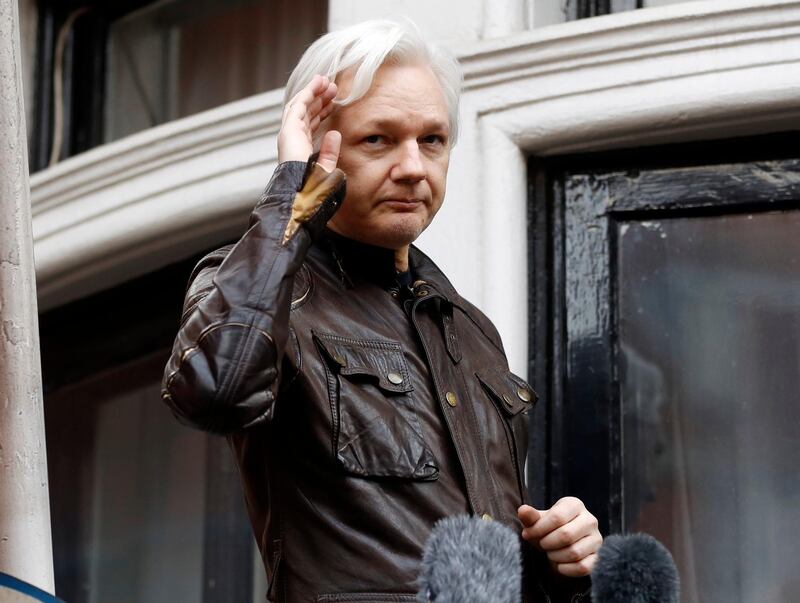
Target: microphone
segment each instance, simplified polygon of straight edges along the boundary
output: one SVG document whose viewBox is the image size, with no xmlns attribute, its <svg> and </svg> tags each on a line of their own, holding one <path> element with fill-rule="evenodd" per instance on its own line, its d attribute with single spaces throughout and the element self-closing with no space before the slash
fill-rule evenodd
<svg viewBox="0 0 800 603">
<path fill-rule="evenodd" d="M 593 603 L 679 603 L 679 575 L 670 552 L 655 538 L 647 534 L 640 533 L 628 535 L 611 535 L 607 537 L 598 552 L 598 557 L 591 575 L 592 582 L 591 595 Z"/>
<path fill-rule="evenodd" d="M 445 518 L 436 523 L 425 546 L 418 583 L 420 587 L 418 595 L 419 600 L 435 603 L 521 603 L 522 566 L 519 537 L 511 528 L 499 522 L 464 515 Z"/>
</svg>

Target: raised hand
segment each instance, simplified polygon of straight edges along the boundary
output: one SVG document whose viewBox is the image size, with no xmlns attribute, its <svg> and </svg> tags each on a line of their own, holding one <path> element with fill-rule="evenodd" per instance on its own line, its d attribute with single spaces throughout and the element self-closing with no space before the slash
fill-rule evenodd
<svg viewBox="0 0 800 603">
<path fill-rule="evenodd" d="M 582 501 L 573 497 L 565 497 L 556 502 L 550 509 L 543 511 L 538 510 L 528 505 L 522 505 L 518 510 L 518 516 L 523 525 L 522 537 L 541 550 L 545 552 L 555 571 L 563 576 L 576 577 L 589 575 L 595 564 L 598 550 L 602 544 L 603 538 L 599 531 L 597 519 L 588 511 Z"/>
<path fill-rule="evenodd" d="M 337 93 L 337 85 L 324 76 L 315 75 L 311 82 L 293 97 L 284 108 L 281 127 L 278 137 L 278 162 L 291 161 L 307 161 L 314 150 L 313 146 L 314 136 L 321 124 L 330 114 L 334 108 L 333 100 Z M 317 164 L 330 173 L 336 166 L 339 152 L 341 137 L 338 131 L 328 131 L 323 138 Z"/>
</svg>

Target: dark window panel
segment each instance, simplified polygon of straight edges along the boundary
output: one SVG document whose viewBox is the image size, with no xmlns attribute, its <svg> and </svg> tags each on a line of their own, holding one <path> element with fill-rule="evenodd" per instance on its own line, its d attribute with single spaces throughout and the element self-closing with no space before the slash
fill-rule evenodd
<svg viewBox="0 0 800 603">
<path fill-rule="evenodd" d="M 109 68 L 106 82 L 105 141 L 111 141 L 139 130 L 215 107 L 236 100 L 283 86 L 291 70 L 308 44 L 325 31 L 327 20 L 327 4 L 314 0 L 281 0 L 274 2 L 259 0 L 241 0 L 225 3 L 217 1 L 174 0 L 167 3 L 153 5 L 116 21 L 111 26 L 109 38 Z"/>
<path fill-rule="evenodd" d="M 793 558 L 794 544 L 800 536 L 800 409 L 795 401 L 800 370 L 800 211 L 790 211 L 710 217 L 624 222 L 618 225 L 619 265 L 619 336 L 624 474 L 624 524 L 629 531 L 645 531 L 659 537 L 675 554 L 683 579 L 685 601 L 786 601 L 797 588 Z"/>
<path fill-rule="evenodd" d="M 574 20 L 588 18 L 642 8 L 642 0 L 567 0 L 564 5 L 564 9 L 567 20 Z"/>
<path fill-rule="evenodd" d="M 218 437 L 209 437 L 206 453 L 206 461 L 209 473 L 205 494 L 206 510 L 204 526 L 205 544 L 203 559 L 203 586 L 202 603 L 225 603 L 251 600 L 253 587 L 253 557 L 256 549 L 253 533 L 242 493 L 241 479 L 226 438 Z"/>
<path fill-rule="evenodd" d="M 652 417 L 663 419 L 660 431 L 673 429 L 678 416 L 696 432 L 699 424 L 736 434 L 728 443 L 741 446 L 743 424 L 763 433 L 774 431 L 769 420 L 780 421 L 791 435 L 799 419 L 786 401 L 786 383 L 797 378 L 797 315 L 758 317 L 755 310 L 742 311 L 736 326 L 754 337 L 752 344 L 741 346 L 753 355 L 748 370 L 764 376 L 763 393 L 771 398 L 767 416 L 742 416 L 751 410 L 735 407 L 716 423 L 703 416 L 693 420 L 690 407 L 672 405 L 668 421 L 653 409 L 669 390 L 656 371 L 641 369 L 626 382 L 626 370 L 642 364 L 624 340 L 626 320 L 631 321 L 632 296 L 641 295 L 652 304 L 640 329 L 663 330 L 678 326 L 654 283 L 669 259 L 658 256 L 664 244 L 690 240 L 694 246 L 707 245 L 695 255 L 708 265 L 710 276 L 697 281 L 709 286 L 715 277 L 739 284 L 749 283 L 768 299 L 782 298 L 796 313 L 797 250 L 792 238 L 800 204 L 800 162 L 796 158 L 796 132 L 782 134 L 531 161 L 531 337 L 530 379 L 543 396 L 531 427 L 533 444 L 528 461 L 528 483 L 532 498 L 550 504 L 564 494 L 583 497 L 607 529 L 649 529 L 668 543 L 683 567 L 703 562 L 686 539 L 673 547 L 680 536 L 655 508 L 669 510 L 676 497 L 653 495 L 652 480 L 664 485 L 664 459 L 674 460 L 676 452 L 654 433 Z M 769 473 L 750 469 L 770 465 L 787 484 L 797 481 L 792 468 L 797 464 L 779 444 L 765 443 L 757 453 L 733 455 L 738 462 L 718 467 L 720 476 L 736 470 L 746 480 Z M 767 600 L 781 601 L 795 586 L 781 564 L 764 561 L 758 568 L 776 580 L 766 585 L 757 574 L 737 568 L 741 581 L 731 600 L 751 601 L 753 588 L 765 587 Z M 783 487 L 777 492 L 762 484 L 774 504 L 781 500 L 770 521 L 788 533 L 797 522 L 795 494 Z M 679 366 L 682 381 L 695 378 L 694 350 L 673 353 L 667 341 L 657 353 L 673 359 L 668 368 Z M 705 577 L 693 583 L 694 592 L 705 593 L 710 582 L 728 579 L 708 566 Z M 786 347 L 779 361 L 770 362 L 769 345 Z M 639 275 L 652 271 L 645 286 L 637 283 L 630 266 L 638 266 Z M 696 307 L 714 297 L 697 291 Z M 692 281 L 684 273 L 677 272 L 670 282 Z M 786 295 L 770 294 L 767 282 L 779 287 Z M 735 534 L 746 540 L 749 536 L 745 523 Z M 761 284 L 761 279 L 780 265 L 784 268 Z M 700 327 L 688 332 L 708 342 Z M 703 515 L 693 496 L 695 521 Z M 698 480 L 709 487 L 720 480 Z M 620 274 L 620 266 L 627 261 L 628 273 Z M 678 263 L 670 268 L 673 272 L 686 267 Z M 642 236 L 639 247 L 629 245 Z"/>
<path fill-rule="evenodd" d="M 234 2 L 174 0 L 158 3 L 141 0 L 121 0 L 111 3 L 94 0 L 43 0 L 39 5 L 34 110 L 35 120 L 30 149 L 31 171 L 47 168 L 50 159 L 54 128 L 53 77 L 60 69 L 63 85 L 61 159 L 147 128 L 255 94 L 283 86 L 290 71 L 308 44 L 327 29 L 327 3 L 316 0 L 238 0 Z M 67 40 L 62 66 L 55 66 L 56 41 L 60 29 L 76 9 L 88 9 L 77 18 Z"/>
<path fill-rule="evenodd" d="M 225 440 L 180 426 L 160 399 L 160 380 L 178 324 L 187 279 L 199 255 L 111 289 L 47 312 L 40 320 L 52 521 L 57 594 L 72 603 L 98 600 L 163 602 L 179 600 L 248 601 L 252 593 L 254 543 L 238 478 Z"/>
<path fill-rule="evenodd" d="M 202 589 L 202 569 L 205 505 L 204 495 L 207 472 L 205 450 L 209 436 L 180 426 L 160 401 L 160 377 L 167 353 L 162 351 L 135 362 L 102 372 L 45 396 L 45 413 L 48 442 L 48 459 L 57 595 L 73 603 L 96 601 L 147 601 L 151 603 L 169 603 L 176 600 L 200 600 Z"/>
</svg>

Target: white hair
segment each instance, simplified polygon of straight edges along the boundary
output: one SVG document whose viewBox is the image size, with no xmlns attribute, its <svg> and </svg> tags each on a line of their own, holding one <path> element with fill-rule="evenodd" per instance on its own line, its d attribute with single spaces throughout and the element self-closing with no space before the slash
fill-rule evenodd
<svg viewBox="0 0 800 603">
<path fill-rule="evenodd" d="M 429 65 L 440 85 L 447 105 L 450 127 L 450 145 L 456 144 L 458 130 L 458 107 L 462 77 L 460 66 L 454 56 L 444 49 L 426 42 L 417 26 L 410 19 L 400 23 L 388 20 L 371 20 L 323 35 L 306 50 L 289 78 L 285 90 L 284 105 L 290 100 L 318 74 L 326 76 L 332 80 L 348 68 L 356 67 L 351 90 L 347 98 L 334 101 L 342 106 L 354 103 L 368 92 L 377 71 L 384 63 L 399 64 L 423 63 Z"/>
</svg>

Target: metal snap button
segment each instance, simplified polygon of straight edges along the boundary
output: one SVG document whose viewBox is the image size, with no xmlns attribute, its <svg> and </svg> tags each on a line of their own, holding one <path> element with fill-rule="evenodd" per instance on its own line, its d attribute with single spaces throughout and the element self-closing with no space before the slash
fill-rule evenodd
<svg viewBox="0 0 800 603">
<path fill-rule="evenodd" d="M 503 402 L 509 407 L 513 407 L 513 403 L 511 399 L 505 394 L 503 394 L 502 397 Z"/>
<path fill-rule="evenodd" d="M 531 399 L 531 394 L 527 389 L 523 388 L 518 388 L 517 391 L 517 395 L 522 401 L 526 402 L 530 402 L 532 398 Z"/>
<path fill-rule="evenodd" d="M 416 294 L 417 297 L 423 297 L 428 295 L 429 293 L 429 291 L 425 289 L 420 289 Z"/>
<path fill-rule="evenodd" d="M 336 362 L 343 367 L 347 367 L 347 362 L 345 358 L 339 354 L 335 354 L 333 358 L 335 362 Z"/>
<path fill-rule="evenodd" d="M 486 513 L 484 513 L 483 515 L 482 513 L 481 519 L 485 521 L 492 521 L 493 519 L 493 518 L 490 514 Z"/>
<path fill-rule="evenodd" d="M 395 372 L 389 372 L 387 375 L 387 379 L 393 384 L 397 385 L 401 384 L 404 380 L 402 376 L 399 374 Z"/>
<path fill-rule="evenodd" d="M 448 391 L 445 396 L 447 402 L 451 407 L 455 407 L 457 404 L 457 400 L 456 396 L 453 392 L 449 391 Z"/>
</svg>

